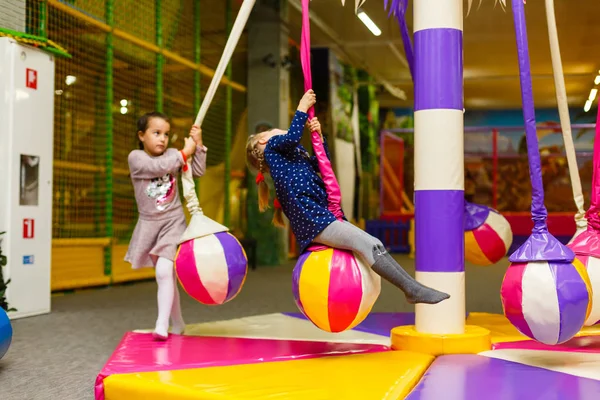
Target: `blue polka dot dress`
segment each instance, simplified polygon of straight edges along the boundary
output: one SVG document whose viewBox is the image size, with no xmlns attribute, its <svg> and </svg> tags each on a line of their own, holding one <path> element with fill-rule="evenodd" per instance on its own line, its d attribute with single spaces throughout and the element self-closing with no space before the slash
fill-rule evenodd
<svg viewBox="0 0 600 400">
<path fill-rule="evenodd" d="M 296 111 L 287 134 L 274 136 L 269 139 L 264 151 L 265 159 L 269 167 L 271 176 L 273 180 L 277 197 L 284 213 L 289 220 L 292 229 L 302 252 L 327 226 L 336 220 L 335 216 L 328 210 L 328 200 L 324 182 L 320 176 L 316 156 L 310 156 L 304 147 L 300 143 L 308 115 L 300 111 Z M 330 159 L 330 155 L 326 143 L 324 143 L 325 151 Z"/>
</svg>

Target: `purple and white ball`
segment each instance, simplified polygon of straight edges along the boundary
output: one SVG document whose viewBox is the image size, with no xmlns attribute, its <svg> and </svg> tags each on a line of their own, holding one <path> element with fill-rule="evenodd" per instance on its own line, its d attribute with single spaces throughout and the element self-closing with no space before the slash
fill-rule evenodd
<svg viewBox="0 0 600 400">
<path fill-rule="evenodd" d="M 556 345 L 567 341 L 573 337 L 579 332 L 590 315 L 592 304 L 592 293 L 590 280 L 587 271 L 581 261 L 575 259 L 572 263 L 544 262 L 512 263 L 507 270 L 501 288 L 501 296 L 505 317 L 523 334 L 539 342 L 550 345 Z"/>
<path fill-rule="evenodd" d="M 202 304 L 211 305 L 223 304 L 233 299 L 241 290 L 246 278 L 248 267 L 247 257 L 242 246 L 234 236 L 227 232 L 219 232 L 184 242 L 180 246 L 175 261 L 175 267 L 178 278 L 182 286 L 187 293 Z"/>
</svg>

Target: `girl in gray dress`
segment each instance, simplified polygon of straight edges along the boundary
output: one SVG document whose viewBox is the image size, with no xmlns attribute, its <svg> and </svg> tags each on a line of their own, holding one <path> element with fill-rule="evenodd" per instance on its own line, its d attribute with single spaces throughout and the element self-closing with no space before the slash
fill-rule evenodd
<svg viewBox="0 0 600 400">
<path fill-rule="evenodd" d="M 206 168 L 206 155 L 207 149 L 202 143 L 202 132 L 198 126 L 193 126 L 182 150 L 167 147 L 169 143 L 170 124 L 166 115 L 156 112 L 143 115 L 138 121 L 138 136 L 141 149 L 132 151 L 127 158 L 139 214 L 139 218 L 133 233 L 125 259 L 135 269 L 146 267 L 155 267 L 155 273 L 158 286 L 158 316 L 153 336 L 160 340 L 167 340 L 170 316 L 172 324 L 171 333 L 181 334 L 185 327 L 181 312 L 176 277 L 174 273 L 173 262 L 176 254 L 178 241 L 186 228 L 186 222 L 177 187 L 177 180 L 182 168 L 187 168 L 187 159 L 193 155 L 192 170 L 194 177 L 202 177 Z"/>
</svg>

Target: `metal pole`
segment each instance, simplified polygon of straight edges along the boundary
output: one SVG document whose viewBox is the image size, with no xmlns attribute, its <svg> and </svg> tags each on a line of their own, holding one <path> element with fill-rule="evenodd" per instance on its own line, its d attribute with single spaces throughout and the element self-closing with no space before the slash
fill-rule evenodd
<svg viewBox="0 0 600 400">
<path fill-rule="evenodd" d="M 492 187 L 492 207 L 497 210 L 497 206 L 498 196 L 497 194 L 498 184 L 498 129 L 493 129 L 493 152 Z"/>
<path fill-rule="evenodd" d="M 464 197 L 463 68 L 463 0 L 436 0 L 434 8 L 431 1 L 417 1 L 413 2 L 414 20 L 415 100 L 414 108 L 415 146 L 415 169 L 416 279 L 425 285 L 450 294 L 451 298 L 435 305 L 416 304 L 416 328 L 419 332 L 431 334 L 463 334 L 465 327 L 464 237 L 463 227 Z M 431 85 L 431 82 L 443 82 L 439 85 Z"/>
<path fill-rule="evenodd" d="M 100 82 L 100 77 L 96 76 L 94 88 L 94 136 L 93 143 L 96 148 L 100 148 L 103 140 L 102 135 L 100 130 L 102 118 L 102 113 L 101 94 L 102 86 Z M 101 234 L 101 201 L 94 201 L 93 223 L 94 227 L 94 235 L 99 238 Z M 100 172 L 94 172 L 94 183 L 93 188 L 94 198 L 99 198 L 101 193 L 100 189 L 102 185 L 101 181 L 102 177 Z M 94 160 L 94 163 L 101 163 L 99 152 L 94 155 L 99 158 Z"/>
<path fill-rule="evenodd" d="M 43 0 L 39 2 L 39 30 L 38 35 L 44 38 L 47 38 L 47 4 L 45 0 Z"/>
<path fill-rule="evenodd" d="M 105 19 L 111 30 L 106 33 L 106 95 L 106 119 L 105 123 L 106 150 L 105 201 L 106 237 L 113 239 L 113 116 L 112 112 L 113 102 L 113 64 L 114 52 L 113 41 L 114 17 L 114 0 L 106 0 L 105 7 Z M 112 269 L 112 248 L 109 244 L 105 250 L 104 271 L 105 275 L 111 275 Z"/>
<path fill-rule="evenodd" d="M 225 143 L 224 180 L 224 225 L 229 227 L 230 221 L 230 186 L 231 164 L 231 151 L 232 129 L 232 92 L 231 87 L 227 86 L 226 88 L 226 106 L 225 129 Z M 232 0 L 227 0 L 226 5 L 226 31 L 228 35 L 231 33 L 232 25 Z M 226 70 L 226 76 L 230 81 L 232 78 L 232 64 L 230 60 Z"/>
<path fill-rule="evenodd" d="M 159 48 L 159 52 L 156 56 L 156 111 L 163 112 L 163 78 L 164 56 L 162 52 L 163 50 L 163 37 L 162 14 L 162 0 L 155 0 L 155 8 L 156 18 L 155 22 L 156 34 L 156 44 Z"/>
</svg>

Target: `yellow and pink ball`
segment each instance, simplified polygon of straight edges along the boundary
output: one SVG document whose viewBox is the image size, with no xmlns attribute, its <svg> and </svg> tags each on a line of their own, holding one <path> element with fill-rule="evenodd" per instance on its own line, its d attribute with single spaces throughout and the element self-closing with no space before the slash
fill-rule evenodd
<svg viewBox="0 0 600 400">
<path fill-rule="evenodd" d="M 313 246 L 301 255 L 293 271 L 293 292 L 296 303 L 301 312 L 317 327 L 328 332 L 340 332 L 351 329 L 364 320 L 371 310 L 380 293 L 381 285 L 381 278 L 376 274 L 357 256 L 353 252 L 321 246 Z"/>
<path fill-rule="evenodd" d="M 465 231 L 464 235 L 465 243 L 465 259 L 470 263 L 481 266 L 488 266 L 497 263 L 506 255 L 513 240 L 513 236 L 510 224 L 502 215 L 492 208 L 482 205 L 465 202 Z"/>
</svg>

